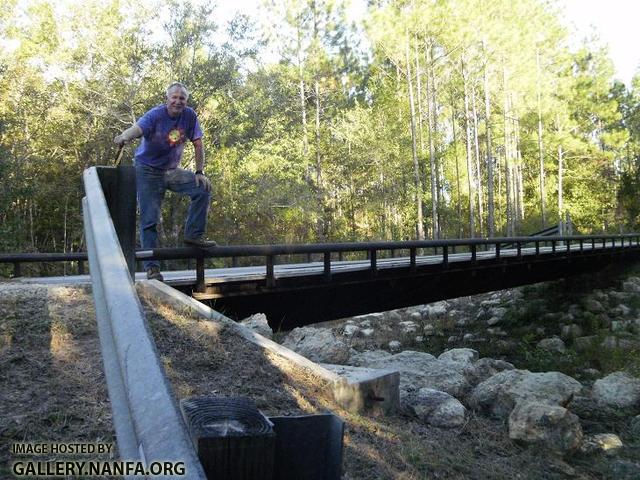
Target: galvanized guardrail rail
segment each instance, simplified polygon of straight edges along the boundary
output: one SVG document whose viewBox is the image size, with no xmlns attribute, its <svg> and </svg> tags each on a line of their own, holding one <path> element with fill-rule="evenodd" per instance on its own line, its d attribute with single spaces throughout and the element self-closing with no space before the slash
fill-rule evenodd
<svg viewBox="0 0 640 480">
<path fill-rule="evenodd" d="M 147 466 L 152 462 L 183 462 L 187 479 L 206 479 L 205 475 L 157 355 L 145 318 L 143 310 L 130 275 L 130 270 L 119 243 L 96 167 L 85 170 L 84 181 L 86 196 L 83 200 L 83 213 L 101 346 L 119 451 L 121 459 L 143 461 Z"/>
</svg>

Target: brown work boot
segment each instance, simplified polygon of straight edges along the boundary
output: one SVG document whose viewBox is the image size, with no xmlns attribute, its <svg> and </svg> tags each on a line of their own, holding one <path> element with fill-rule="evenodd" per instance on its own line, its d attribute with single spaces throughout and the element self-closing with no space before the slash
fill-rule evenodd
<svg viewBox="0 0 640 480">
<path fill-rule="evenodd" d="M 162 282 L 164 280 L 159 267 L 155 266 L 153 266 L 148 269 L 147 270 L 147 279 L 152 280 L 158 280 Z"/>
<path fill-rule="evenodd" d="M 211 248 L 217 246 L 217 244 L 215 241 L 202 238 L 184 238 L 183 243 L 187 245 L 205 249 Z"/>
</svg>

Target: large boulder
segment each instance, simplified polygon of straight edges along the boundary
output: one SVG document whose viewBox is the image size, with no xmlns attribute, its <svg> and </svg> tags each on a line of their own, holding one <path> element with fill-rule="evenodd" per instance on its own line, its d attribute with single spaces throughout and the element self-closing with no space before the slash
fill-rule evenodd
<svg viewBox="0 0 640 480">
<path fill-rule="evenodd" d="M 593 297 L 588 297 L 584 302 L 584 307 L 588 312 L 595 313 L 601 313 L 605 312 L 605 308 L 604 307 L 600 301 Z"/>
<path fill-rule="evenodd" d="M 424 317 L 431 319 L 435 318 L 442 317 L 447 314 L 448 303 L 445 301 L 436 302 L 431 304 L 425 305 L 422 311 Z"/>
<path fill-rule="evenodd" d="M 553 451 L 562 454 L 574 451 L 581 445 L 583 434 L 578 417 L 563 407 L 546 403 L 523 401 L 518 403 L 509 416 L 509 438 L 540 445 Z"/>
<path fill-rule="evenodd" d="M 558 372 L 533 373 L 527 370 L 507 370 L 496 374 L 476 386 L 469 398 L 469 404 L 472 408 L 486 412 L 498 418 L 506 418 L 511 412 L 517 403 L 525 401 L 530 402 L 536 402 L 564 406 L 576 395 L 581 392 L 582 386 L 578 381 L 568 376 Z"/>
<path fill-rule="evenodd" d="M 464 425 L 466 414 L 466 409 L 457 399 L 444 392 L 428 388 L 422 388 L 415 392 L 402 397 L 402 402 L 407 409 L 425 423 L 438 427 L 445 428 L 454 428 Z"/>
<path fill-rule="evenodd" d="M 474 387 L 485 380 L 500 372 L 507 370 L 514 370 L 515 366 L 512 364 L 503 360 L 489 358 L 489 356 L 478 360 L 465 366 L 464 370 L 464 374 L 471 386 Z"/>
<path fill-rule="evenodd" d="M 640 293 L 640 278 L 636 277 L 630 277 L 625 281 L 623 282 L 622 287 L 624 292 L 635 293 Z"/>
<path fill-rule="evenodd" d="M 478 351 L 468 348 L 456 348 L 443 352 L 438 358 L 438 360 L 445 361 L 449 361 L 465 363 L 472 363 L 478 360 L 479 356 Z"/>
<path fill-rule="evenodd" d="M 245 326 L 257 333 L 267 338 L 272 339 L 274 333 L 268 323 L 267 316 L 263 313 L 256 313 L 244 319 L 240 323 Z"/>
<path fill-rule="evenodd" d="M 306 327 L 300 327 L 292 330 L 283 340 L 282 345 L 298 353 L 315 362 L 339 364 L 346 363 L 350 356 L 350 350 L 349 346 L 339 339 L 329 329 Z"/>
<path fill-rule="evenodd" d="M 536 346 L 539 349 L 547 351 L 553 353 L 566 353 L 566 346 L 564 342 L 561 338 L 555 337 L 551 338 L 546 338 L 539 341 Z"/>
<path fill-rule="evenodd" d="M 462 397 L 469 391 L 470 386 L 463 373 L 464 367 L 463 363 L 437 360 L 433 355 L 427 353 L 414 351 L 404 351 L 393 355 L 375 358 L 367 364 L 361 365 L 371 368 L 377 368 L 397 370 L 401 375 L 401 381 L 400 385 L 401 393 L 415 391 L 425 387 L 446 392 L 458 398 Z"/>
<path fill-rule="evenodd" d="M 584 392 L 581 394 L 575 396 L 567 406 L 572 412 L 582 419 L 595 420 L 602 422 L 606 422 L 618 415 L 618 409 L 599 404 L 588 392 Z"/>
<path fill-rule="evenodd" d="M 581 447 L 581 451 L 584 453 L 597 453 L 601 452 L 610 453 L 624 446 L 621 440 L 616 434 L 610 433 L 603 433 L 601 434 L 597 434 L 586 437 Z"/>
<path fill-rule="evenodd" d="M 370 365 L 372 365 L 379 360 L 390 357 L 393 355 L 386 351 L 382 350 L 369 350 L 363 352 L 357 353 L 351 356 L 346 363 L 353 366 L 367 367 Z"/>
<path fill-rule="evenodd" d="M 616 372 L 596 381 L 593 386 L 592 393 L 593 399 L 599 404 L 608 407 L 627 409 L 636 409 L 640 408 L 640 379 L 633 377 L 625 372 Z"/>
</svg>

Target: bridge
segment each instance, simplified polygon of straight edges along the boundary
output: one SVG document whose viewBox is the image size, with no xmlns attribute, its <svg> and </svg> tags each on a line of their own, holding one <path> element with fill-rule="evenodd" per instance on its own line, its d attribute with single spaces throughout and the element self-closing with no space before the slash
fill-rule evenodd
<svg viewBox="0 0 640 480">
<path fill-rule="evenodd" d="M 164 272 L 165 283 L 236 320 L 258 313 L 265 313 L 273 328 L 284 329 L 345 317 L 421 304 L 599 271 L 608 265 L 625 263 L 640 258 L 640 235 L 636 234 L 611 235 L 502 237 L 487 239 L 459 239 L 428 241 L 341 243 L 253 246 L 221 246 L 209 251 L 202 251 L 187 247 L 134 251 L 135 260 L 154 259 L 163 260 L 196 259 L 196 269 Z M 87 260 L 87 254 L 76 253 L 71 255 L 57 254 L 2 255 L 0 262 Z M 233 265 L 242 257 L 263 258 L 262 265 L 205 269 L 205 259 L 226 259 Z M 35 281 L 90 282 L 90 276 L 78 275 L 64 278 L 40 279 Z M 138 273 L 136 279 L 144 279 L 144 274 Z"/>
<path fill-rule="evenodd" d="M 161 260 L 193 259 L 195 270 L 166 272 L 165 293 L 173 288 L 212 306 L 213 311 L 190 299 L 194 308 L 222 321 L 263 311 L 275 328 L 288 328 L 313 322 L 418 304 L 597 271 L 608 265 L 636 261 L 640 255 L 640 234 L 565 236 L 561 235 L 480 239 L 251 246 L 220 246 L 205 252 L 191 247 L 135 250 L 135 197 L 131 167 L 94 168 L 84 172 L 85 196 L 83 200 L 83 215 L 88 252 L 71 255 L 3 255 L 0 261 L 17 265 L 24 261 L 63 260 L 89 261 L 91 277 L 80 275 L 66 279 L 74 282 L 91 281 L 106 377 L 121 458 L 185 462 L 190 478 L 207 478 L 157 356 L 134 285 L 136 261 L 153 258 Z M 295 355 L 279 352 L 332 382 L 335 397 L 359 408 L 390 398 L 391 386 L 397 387 L 398 375 L 362 379 L 349 383 Z M 229 268 L 205 269 L 206 259 L 228 259 Z M 276 352 L 278 345 L 248 336 L 250 341 Z M 233 266 L 256 257 L 262 259 L 258 265 Z M 153 391 L 153 403 L 147 400 Z"/>
</svg>

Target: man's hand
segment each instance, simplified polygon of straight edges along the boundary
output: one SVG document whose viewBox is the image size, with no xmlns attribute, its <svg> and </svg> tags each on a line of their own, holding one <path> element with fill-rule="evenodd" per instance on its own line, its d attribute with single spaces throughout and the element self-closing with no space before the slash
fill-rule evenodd
<svg viewBox="0 0 640 480">
<path fill-rule="evenodd" d="M 202 187 L 205 191 L 210 192 L 211 190 L 211 183 L 209 179 L 202 173 L 197 173 L 196 172 L 195 177 L 196 186 L 198 186 L 202 185 Z"/>
<path fill-rule="evenodd" d="M 124 131 L 119 135 L 114 138 L 114 143 L 118 145 L 123 145 L 143 135 L 142 129 L 135 123 L 133 126 Z"/>
</svg>

